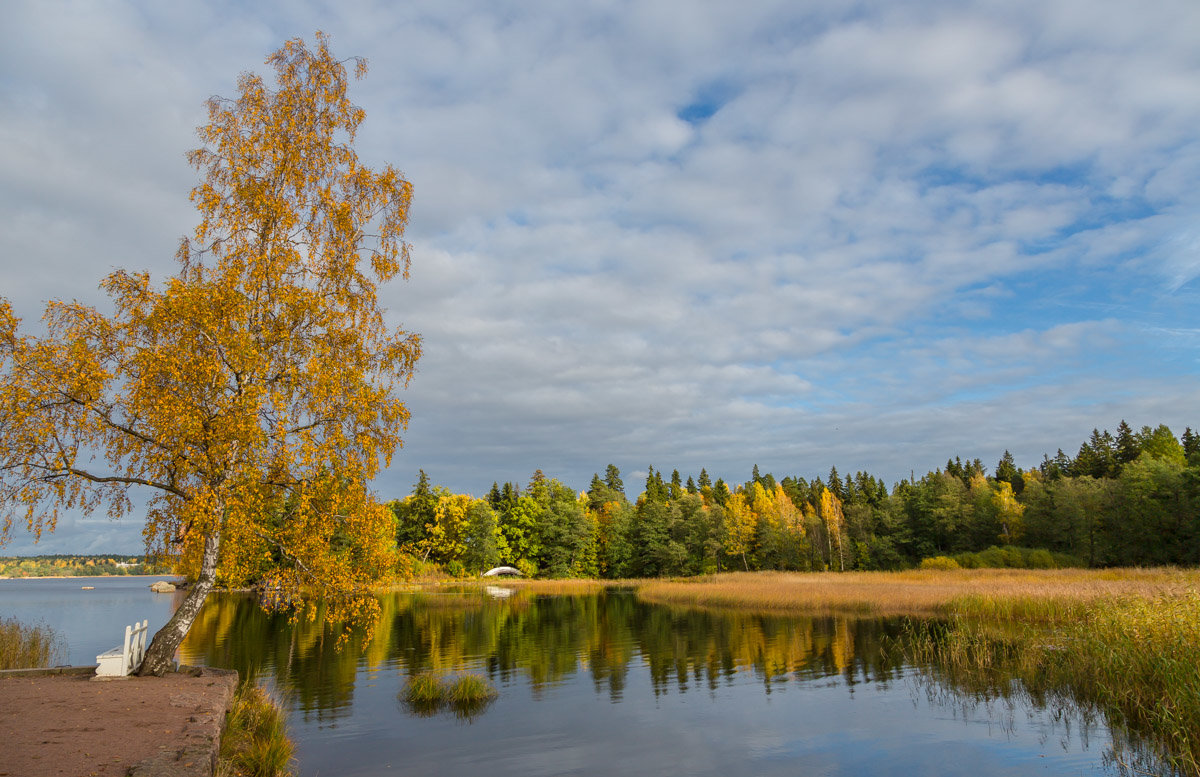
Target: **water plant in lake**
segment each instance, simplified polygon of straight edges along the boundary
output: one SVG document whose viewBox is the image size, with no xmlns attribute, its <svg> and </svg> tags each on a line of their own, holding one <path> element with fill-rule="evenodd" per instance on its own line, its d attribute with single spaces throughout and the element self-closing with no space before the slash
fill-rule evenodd
<svg viewBox="0 0 1200 777">
<path fill-rule="evenodd" d="M 414 713 L 423 716 L 435 715 L 446 707 L 461 719 L 471 720 L 486 709 L 499 694 L 485 678 L 472 674 L 463 674 L 450 678 L 444 678 L 431 671 L 424 671 L 413 677 L 401 693 L 401 701 Z"/>
<path fill-rule="evenodd" d="M 411 678 L 401 695 L 402 700 L 411 711 L 419 715 L 432 715 L 437 713 L 442 705 L 446 700 L 446 686 L 436 673 L 430 672 L 423 672 Z"/>
<path fill-rule="evenodd" d="M 44 625 L 29 626 L 13 618 L 0 618 L 0 670 L 48 667 L 56 657 L 61 655 L 63 647 L 62 642 L 52 629 Z"/>
<path fill-rule="evenodd" d="M 294 746 L 287 734 L 284 713 L 274 698 L 261 687 L 252 683 L 245 683 L 239 688 L 228 716 L 225 731 L 222 737 L 216 777 L 288 777 L 292 772 Z"/>
</svg>

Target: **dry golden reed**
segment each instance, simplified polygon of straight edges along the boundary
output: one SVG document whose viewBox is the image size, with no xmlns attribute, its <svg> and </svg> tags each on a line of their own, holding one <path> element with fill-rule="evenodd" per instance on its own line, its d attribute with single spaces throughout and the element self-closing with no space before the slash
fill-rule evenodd
<svg viewBox="0 0 1200 777">
<path fill-rule="evenodd" d="M 1200 572 L 1167 568 L 1150 569 L 1094 570 L 1067 569 L 1051 570 L 990 569 L 968 570 L 910 570 L 899 572 L 809 573 L 729 573 L 690 579 L 644 581 L 638 584 L 638 596 L 647 602 L 698 607 L 735 607 L 773 613 L 838 613 L 864 615 L 946 615 L 959 612 L 987 615 L 1005 613 L 1034 621 L 1075 616 L 1081 608 L 1102 600 L 1135 598 L 1142 599 L 1200 590 Z"/>
<path fill-rule="evenodd" d="M 46 667 L 61 654 L 62 642 L 54 631 L 45 625 L 28 626 L 13 618 L 0 618 L 0 670 L 13 669 L 38 668 Z"/>
</svg>

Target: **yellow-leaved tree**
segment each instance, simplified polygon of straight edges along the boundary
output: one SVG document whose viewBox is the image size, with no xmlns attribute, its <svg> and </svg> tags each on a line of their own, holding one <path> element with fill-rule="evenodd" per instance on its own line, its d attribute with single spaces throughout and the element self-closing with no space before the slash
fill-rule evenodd
<svg viewBox="0 0 1200 777">
<path fill-rule="evenodd" d="M 412 188 L 391 165 L 375 171 L 360 165 L 352 145 L 365 112 L 348 101 L 348 75 L 319 32 L 314 49 L 292 39 L 267 60 L 277 75 L 274 89 L 253 73 L 240 76 L 238 98 L 208 100 L 208 124 L 198 130 L 202 146 L 187 156 L 202 178 L 191 194 L 201 221 L 177 252 L 178 272 L 158 286 L 145 274 L 117 271 L 102 280 L 113 310 L 105 312 L 77 303 L 49 302 L 42 336 L 22 335 L 8 301 L 0 300 L 0 543 L 22 522 L 35 536 L 54 529 L 60 509 L 107 510 L 115 517 L 131 510 L 130 489 L 143 488 L 151 494 L 144 534 L 149 551 L 170 555 L 195 582 L 171 620 L 154 636 L 139 673 L 164 673 L 218 576 L 235 583 L 257 579 L 274 599 L 315 614 L 318 597 L 329 620 L 370 619 L 377 604 L 366 592 L 392 566 L 393 520 L 366 485 L 399 444 L 409 413 L 392 391 L 409 382 L 421 350 L 418 336 L 385 325 L 376 285 L 408 272 L 409 256 L 404 237 Z M 365 62 L 355 59 L 355 77 L 365 74 Z"/>
<path fill-rule="evenodd" d="M 818 514 L 825 525 L 829 557 L 829 565 L 832 566 L 833 560 L 833 544 L 836 543 L 838 555 L 839 571 L 844 572 L 844 556 L 842 534 L 844 519 L 842 502 L 830 489 L 824 488 L 821 493 L 818 508 Z"/>
</svg>

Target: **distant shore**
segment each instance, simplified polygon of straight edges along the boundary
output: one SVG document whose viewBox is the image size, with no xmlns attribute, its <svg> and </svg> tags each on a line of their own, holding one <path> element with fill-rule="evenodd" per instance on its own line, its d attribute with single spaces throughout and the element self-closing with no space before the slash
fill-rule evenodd
<svg viewBox="0 0 1200 777">
<path fill-rule="evenodd" d="M 140 573 L 136 574 L 116 575 L 118 574 L 99 575 L 52 575 L 18 576 L 0 575 L 0 580 L 42 580 L 61 579 L 65 580 L 74 579 L 113 578 L 154 578 L 181 579 L 185 576 L 173 574 L 145 574 Z"/>
</svg>

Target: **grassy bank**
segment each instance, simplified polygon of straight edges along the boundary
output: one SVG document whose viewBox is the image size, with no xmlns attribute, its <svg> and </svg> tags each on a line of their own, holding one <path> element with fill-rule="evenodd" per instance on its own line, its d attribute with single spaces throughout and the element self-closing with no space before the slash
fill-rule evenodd
<svg viewBox="0 0 1200 777">
<path fill-rule="evenodd" d="M 864 573 L 840 575 L 734 574 L 690 581 L 648 581 L 639 588 L 639 597 L 658 603 L 707 607 L 736 607 L 774 613 L 916 614 L 948 618 L 946 628 L 914 635 L 906 646 L 914 663 L 935 667 L 947 684 L 974 692 L 1017 676 L 1032 695 L 1063 694 L 1103 712 L 1114 726 L 1141 734 L 1182 774 L 1200 775 L 1200 572 L 1174 569 L 1096 570 L 918 570 L 895 573 Z"/>
<path fill-rule="evenodd" d="M 61 656 L 61 641 L 52 629 L 43 625 L 29 626 L 11 618 L 0 618 L 0 670 L 48 667 Z"/>
<path fill-rule="evenodd" d="M 227 720 L 225 732 L 222 737 L 216 777 L 290 777 L 293 759 L 293 744 L 287 735 L 284 713 L 276 701 L 261 686 L 246 684 L 239 688 Z"/>
<path fill-rule="evenodd" d="M 1128 598 L 1145 599 L 1200 590 L 1200 571 L 1163 569 L 1084 570 L 1074 569 L 1048 570 L 989 569 L 985 570 L 911 570 L 899 572 L 813 573 L 733 573 L 687 579 L 642 581 L 638 586 L 638 596 L 648 602 L 703 607 L 734 607 L 772 613 L 944 616 L 962 613 L 1052 621 L 1072 617 L 1097 602 Z"/>
</svg>

